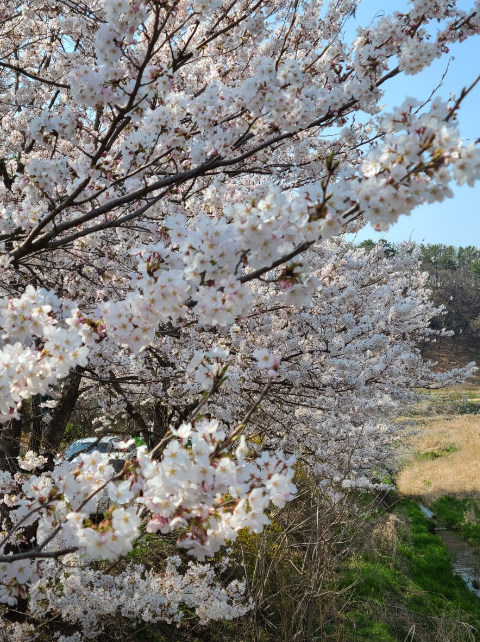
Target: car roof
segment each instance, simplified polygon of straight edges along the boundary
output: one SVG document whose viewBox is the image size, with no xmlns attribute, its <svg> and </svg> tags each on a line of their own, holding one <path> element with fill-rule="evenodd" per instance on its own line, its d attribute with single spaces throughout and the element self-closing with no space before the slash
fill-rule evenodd
<svg viewBox="0 0 480 642">
<path fill-rule="evenodd" d="M 119 441 L 123 439 L 123 437 L 119 435 L 115 435 L 111 436 L 105 436 L 98 440 L 100 442 Z M 97 441 L 97 437 L 87 437 L 89 438 L 84 438 L 76 440 L 71 443 L 92 443 Z"/>
</svg>

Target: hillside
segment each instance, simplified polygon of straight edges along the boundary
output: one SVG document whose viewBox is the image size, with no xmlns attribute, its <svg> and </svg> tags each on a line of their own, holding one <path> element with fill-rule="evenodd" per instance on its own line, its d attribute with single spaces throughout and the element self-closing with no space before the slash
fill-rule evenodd
<svg viewBox="0 0 480 642">
<path fill-rule="evenodd" d="M 453 368 L 464 366 L 471 362 L 475 361 L 480 366 L 480 338 L 476 337 L 462 337 L 455 336 L 441 339 L 435 343 L 429 343 L 422 347 L 422 354 L 424 358 L 438 363 L 436 369 L 443 371 Z M 480 368 L 470 382 L 474 382 L 480 385 Z"/>
</svg>

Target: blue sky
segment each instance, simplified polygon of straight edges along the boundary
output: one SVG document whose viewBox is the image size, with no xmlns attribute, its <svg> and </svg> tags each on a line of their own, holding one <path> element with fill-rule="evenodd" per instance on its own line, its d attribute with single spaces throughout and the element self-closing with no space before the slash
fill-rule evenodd
<svg viewBox="0 0 480 642">
<path fill-rule="evenodd" d="M 454 187 L 455 197 L 440 203 L 420 206 L 408 217 L 403 215 L 397 224 L 386 233 L 377 233 L 369 226 L 359 233 L 358 240 L 369 238 L 376 240 L 383 237 L 394 242 L 410 239 L 419 242 L 442 243 L 457 245 L 480 245 L 480 182 L 473 188 L 468 186 Z M 384 101 L 388 108 L 401 104 L 406 95 L 421 99 L 426 99 L 439 83 L 446 69 L 449 57 L 453 57 L 450 63 L 448 72 L 437 94 L 447 99 L 451 92 L 459 95 L 462 88 L 470 85 L 480 73 L 480 36 L 474 36 L 461 43 L 456 43 L 450 47 L 450 53 L 432 64 L 428 69 L 414 76 L 401 75 L 386 83 Z M 459 114 L 459 128 L 464 139 L 480 139 L 480 82 L 464 101 Z M 356 14 L 355 23 L 364 27 L 368 25 L 377 13 L 383 10 L 387 12 L 406 9 L 408 5 L 405 0 L 363 0 Z M 466 1 L 460 0 L 457 5 L 466 10 L 473 5 L 473 0 Z M 351 24 L 347 29 L 348 36 L 353 33 Z"/>
</svg>

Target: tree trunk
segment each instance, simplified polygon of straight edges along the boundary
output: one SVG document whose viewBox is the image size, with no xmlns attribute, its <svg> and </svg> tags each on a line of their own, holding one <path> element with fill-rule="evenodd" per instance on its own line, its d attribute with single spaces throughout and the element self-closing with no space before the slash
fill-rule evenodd
<svg viewBox="0 0 480 642">
<path fill-rule="evenodd" d="M 20 447 L 22 431 L 22 418 L 16 420 L 12 420 L 6 424 L 4 426 L 0 434 L 0 471 L 8 471 L 13 474 L 19 470 L 17 459 L 20 453 Z"/>
<path fill-rule="evenodd" d="M 16 420 L 12 420 L 4 426 L 0 434 L 0 470 L 14 473 L 18 472 L 19 468 L 17 459 L 20 454 L 20 450 L 22 430 L 22 418 Z M 25 614 L 27 609 L 28 603 L 28 599 L 19 597 L 15 607 L 7 607 L 4 613 L 4 618 L 12 622 L 24 622 L 26 618 Z M 13 554 L 22 552 L 22 543 L 14 543 L 8 542 L 2 552 L 5 554 Z M 27 526 L 24 530 L 28 540 L 35 537 L 36 531 L 36 524 L 33 526 Z M 3 503 L 0 510 L 2 520 L 8 520 L 10 509 Z"/>
<path fill-rule="evenodd" d="M 149 445 L 153 447 L 160 442 L 167 432 L 169 427 L 169 415 L 170 415 L 168 406 L 161 404 L 160 400 L 156 398 L 154 405 L 154 413 L 153 430 L 152 441 L 154 442 Z"/>
<path fill-rule="evenodd" d="M 78 398 L 79 388 L 82 376 L 82 368 L 77 367 L 77 369 L 72 371 L 64 381 L 61 398 L 53 412 L 51 421 L 47 424 L 44 430 L 42 444 L 42 454 L 48 458 L 48 467 L 52 468 L 54 459 L 58 451 L 67 425 Z"/>
<path fill-rule="evenodd" d="M 41 410 L 40 405 L 41 399 L 41 395 L 35 395 L 31 400 L 31 416 L 36 418 L 32 420 L 31 430 L 29 444 L 29 450 L 39 454 L 41 440 L 42 436 L 42 432 L 43 424 L 41 416 L 40 418 Z"/>
</svg>

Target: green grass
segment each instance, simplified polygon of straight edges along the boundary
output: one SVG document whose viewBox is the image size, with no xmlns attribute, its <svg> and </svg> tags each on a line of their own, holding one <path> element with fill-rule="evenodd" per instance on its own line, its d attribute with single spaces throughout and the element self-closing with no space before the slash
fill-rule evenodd
<svg viewBox="0 0 480 642">
<path fill-rule="evenodd" d="M 409 500 L 403 500 L 395 511 L 407 525 L 399 528 L 396 552 L 389 555 L 367 554 L 352 559 L 343 573 L 344 586 L 355 582 L 355 605 L 346 616 L 346 626 L 351 642 L 403 642 L 412 626 L 428 629 L 432 622 L 442 619 L 459 620 L 479 628 L 476 639 L 480 639 L 480 601 L 467 587 L 463 580 L 453 573 L 449 554 L 440 538 L 433 533 L 433 524 L 426 519 L 416 503 Z M 465 628 L 465 638 L 460 625 L 455 640 L 472 640 Z M 396 610 L 406 615 L 394 617 Z"/>
<path fill-rule="evenodd" d="M 436 459 L 458 451 L 458 447 L 452 443 L 444 448 L 436 450 L 427 451 L 418 455 L 419 459 L 423 459 L 430 460 Z"/>
<path fill-rule="evenodd" d="M 458 499 L 445 495 L 433 502 L 431 508 L 440 522 L 453 529 L 458 530 L 462 537 L 473 545 L 480 546 L 480 507 L 477 501 L 473 499 Z"/>
</svg>

